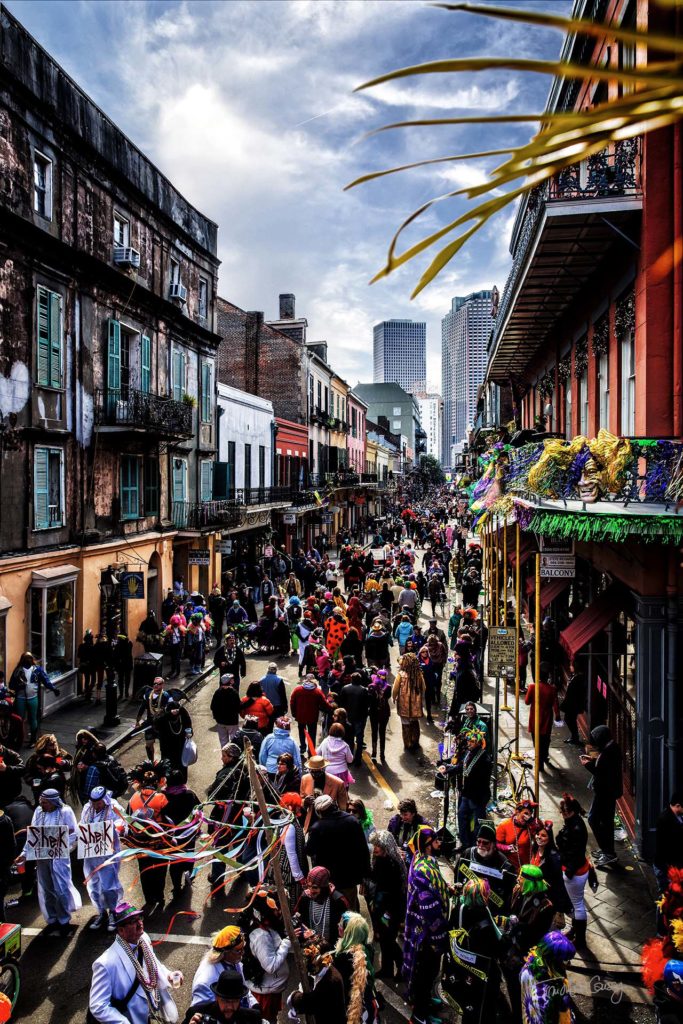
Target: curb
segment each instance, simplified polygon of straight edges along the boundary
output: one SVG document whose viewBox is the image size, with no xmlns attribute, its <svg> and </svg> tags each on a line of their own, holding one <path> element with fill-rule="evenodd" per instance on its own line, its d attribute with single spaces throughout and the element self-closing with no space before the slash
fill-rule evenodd
<svg viewBox="0 0 683 1024">
<path fill-rule="evenodd" d="M 192 691 L 207 680 L 212 673 L 216 671 L 216 667 L 212 664 L 204 672 L 186 681 L 184 685 L 182 684 L 177 687 L 185 694 L 189 695 Z M 136 730 L 135 725 L 129 726 L 113 737 L 107 745 L 108 752 L 112 753 L 124 745 L 131 737 Z"/>
</svg>

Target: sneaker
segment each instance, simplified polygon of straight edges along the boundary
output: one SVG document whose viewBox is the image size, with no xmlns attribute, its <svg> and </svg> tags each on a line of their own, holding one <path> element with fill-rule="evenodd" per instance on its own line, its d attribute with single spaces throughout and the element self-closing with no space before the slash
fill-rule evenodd
<svg viewBox="0 0 683 1024">
<path fill-rule="evenodd" d="M 107 925 L 107 932 L 113 933 L 117 930 L 117 926 L 114 917 L 113 913 L 110 913 Z"/>
<path fill-rule="evenodd" d="M 191 870 L 186 870 L 183 875 L 183 879 L 187 887 L 193 885 L 193 878 Z"/>
<path fill-rule="evenodd" d="M 92 931 L 100 930 L 105 924 L 108 918 L 106 911 L 102 911 L 97 917 L 88 927 Z"/>
<path fill-rule="evenodd" d="M 599 869 L 605 869 L 618 863 L 618 858 L 616 854 L 603 854 L 602 856 L 596 859 L 595 867 Z"/>
</svg>

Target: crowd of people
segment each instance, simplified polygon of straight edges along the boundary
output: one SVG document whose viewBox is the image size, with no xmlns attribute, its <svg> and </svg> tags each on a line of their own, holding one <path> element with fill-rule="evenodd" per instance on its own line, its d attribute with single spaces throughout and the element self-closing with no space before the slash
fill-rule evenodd
<svg viewBox="0 0 683 1024">
<path fill-rule="evenodd" d="M 137 1024 L 177 1019 L 173 994 L 185 978 L 162 964 L 144 926 L 167 900 L 178 901 L 206 866 L 211 900 L 224 905 L 233 886 L 245 885 L 245 910 L 216 933 L 194 976 L 185 1024 L 247 1024 L 310 1015 L 320 1024 L 374 1024 L 382 1015 L 381 981 L 402 986 L 415 1024 L 435 1024 L 444 998 L 471 1024 L 503 1012 L 514 1022 L 560 1024 L 571 1003 L 566 963 L 587 944 L 586 886 L 598 888 L 597 868 L 614 864 L 614 808 L 620 792 L 621 754 L 606 725 L 594 728 L 581 762 L 592 779 L 593 801 L 588 819 L 580 800 L 566 792 L 557 806 L 557 825 L 526 798 L 498 825 L 491 818 L 491 723 L 480 703 L 488 632 L 479 607 L 483 552 L 467 533 L 467 514 L 459 498 L 443 492 L 367 527 L 382 559 L 343 536 L 336 561 L 314 548 L 285 559 L 278 551 L 260 574 L 243 567 L 208 596 L 188 594 L 179 578 L 162 607 L 162 626 L 151 613 L 139 636 L 150 649 L 159 642 L 170 652 L 171 672 L 137 695 L 137 727 L 144 736 L 146 759 L 128 774 L 91 731 L 79 730 L 72 755 L 40 727 L 29 706 L 33 686 L 52 685 L 27 654 L 0 698 L 0 914 L 12 872 L 18 872 L 25 899 L 36 893 L 49 935 L 62 940 L 73 934 L 72 915 L 83 903 L 69 857 L 32 861 L 24 848 L 26 829 L 60 826 L 70 851 L 75 848 L 79 826 L 111 823 L 112 845 L 83 863 L 86 892 L 95 912 L 87 927 L 116 937 L 94 964 L 89 1003 L 89 1024 Z M 439 827 L 408 797 L 381 827 L 353 789 L 365 757 L 386 764 L 388 727 L 394 719 L 405 750 L 423 764 L 423 724 L 435 741 L 440 716 L 451 743 L 439 771 L 457 806 L 457 842 L 446 821 Z M 221 749 L 213 780 L 200 794 L 191 787 L 192 768 L 199 756 L 190 708 L 182 692 L 169 686 L 187 656 L 192 672 L 202 671 L 210 638 L 219 680 L 209 702 Z M 257 680 L 240 641 L 240 628 L 250 622 L 271 638 L 280 624 L 298 676 L 290 691 L 275 660 Z M 560 712 L 551 663 L 544 659 L 539 678 L 525 689 L 533 728 L 534 686 L 542 693 L 541 765 L 550 764 L 549 733 Z M 662 821 L 657 870 L 663 888 L 674 859 L 682 860 L 683 806 L 677 794 Z M 84 695 L 98 694 L 109 663 L 94 653 L 102 642 L 85 635 Z M 143 906 L 125 900 L 119 875 L 128 850 L 137 867 Z M 302 957 L 306 980 L 293 988 L 290 973 Z M 546 624 L 542 651 L 552 656 L 551 627 Z M 419 619 L 426 601 L 432 613 L 424 630 Z M 587 820 L 600 849 L 589 852 Z M 569 701 L 570 743 L 578 736 Z M 270 812 L 268 826 L 258 799 L 260 790 Z M 25 761 L 21 749 L 27 738 L 33 749 Z"/>
</svg>

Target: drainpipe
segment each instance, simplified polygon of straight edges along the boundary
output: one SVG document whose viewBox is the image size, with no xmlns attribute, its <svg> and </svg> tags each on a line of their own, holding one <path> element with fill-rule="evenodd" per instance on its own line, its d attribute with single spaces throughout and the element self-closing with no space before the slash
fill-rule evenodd
<svg viewBox="0 0 683 1024">
<path fill-rule="evenodd" d="M 669 790 L 664 792 L 667 800 L 672 790 L 677 784 L 679 777 L 679 743 L 680 707 L 678 669 L 678 598 L 677 575 L 678 548 L 672 548 L 669 553 L 667 586 L 666 593 L 666 634 L 667 650 L 666 691 L 664 717 L 665 721 L 666 777 Z"/>
</svg>

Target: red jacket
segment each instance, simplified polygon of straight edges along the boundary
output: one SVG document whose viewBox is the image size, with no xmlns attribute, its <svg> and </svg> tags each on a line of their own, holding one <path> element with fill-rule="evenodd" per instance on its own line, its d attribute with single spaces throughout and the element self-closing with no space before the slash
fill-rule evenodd
<svg viewBox="0 0 683 1024">
<path fill-rule="evenodd" d="M 539 700 L 540 706 L 539 711 L 540 735 L 548 735 L 552 733 L 553 720 L 559 718 L 559 708 L 556 688 L 549 683 L 539 682 Z M 525 697 L 525 702 L 530 708 L 528 729 L 531 736 L 535 737 L 535 684 L 531 683 L 528 687 Z"/>
<path fill-rule="evenodd" d="M 331 710 L 331 706 L 327 700 L 320 686 L 311 687 L 300 684 L 293 689 L 290 700 L 290 709 L 292 715 L 299 724 L 309 725 L 316 721 L 320 712 Z"/>
</svg>

